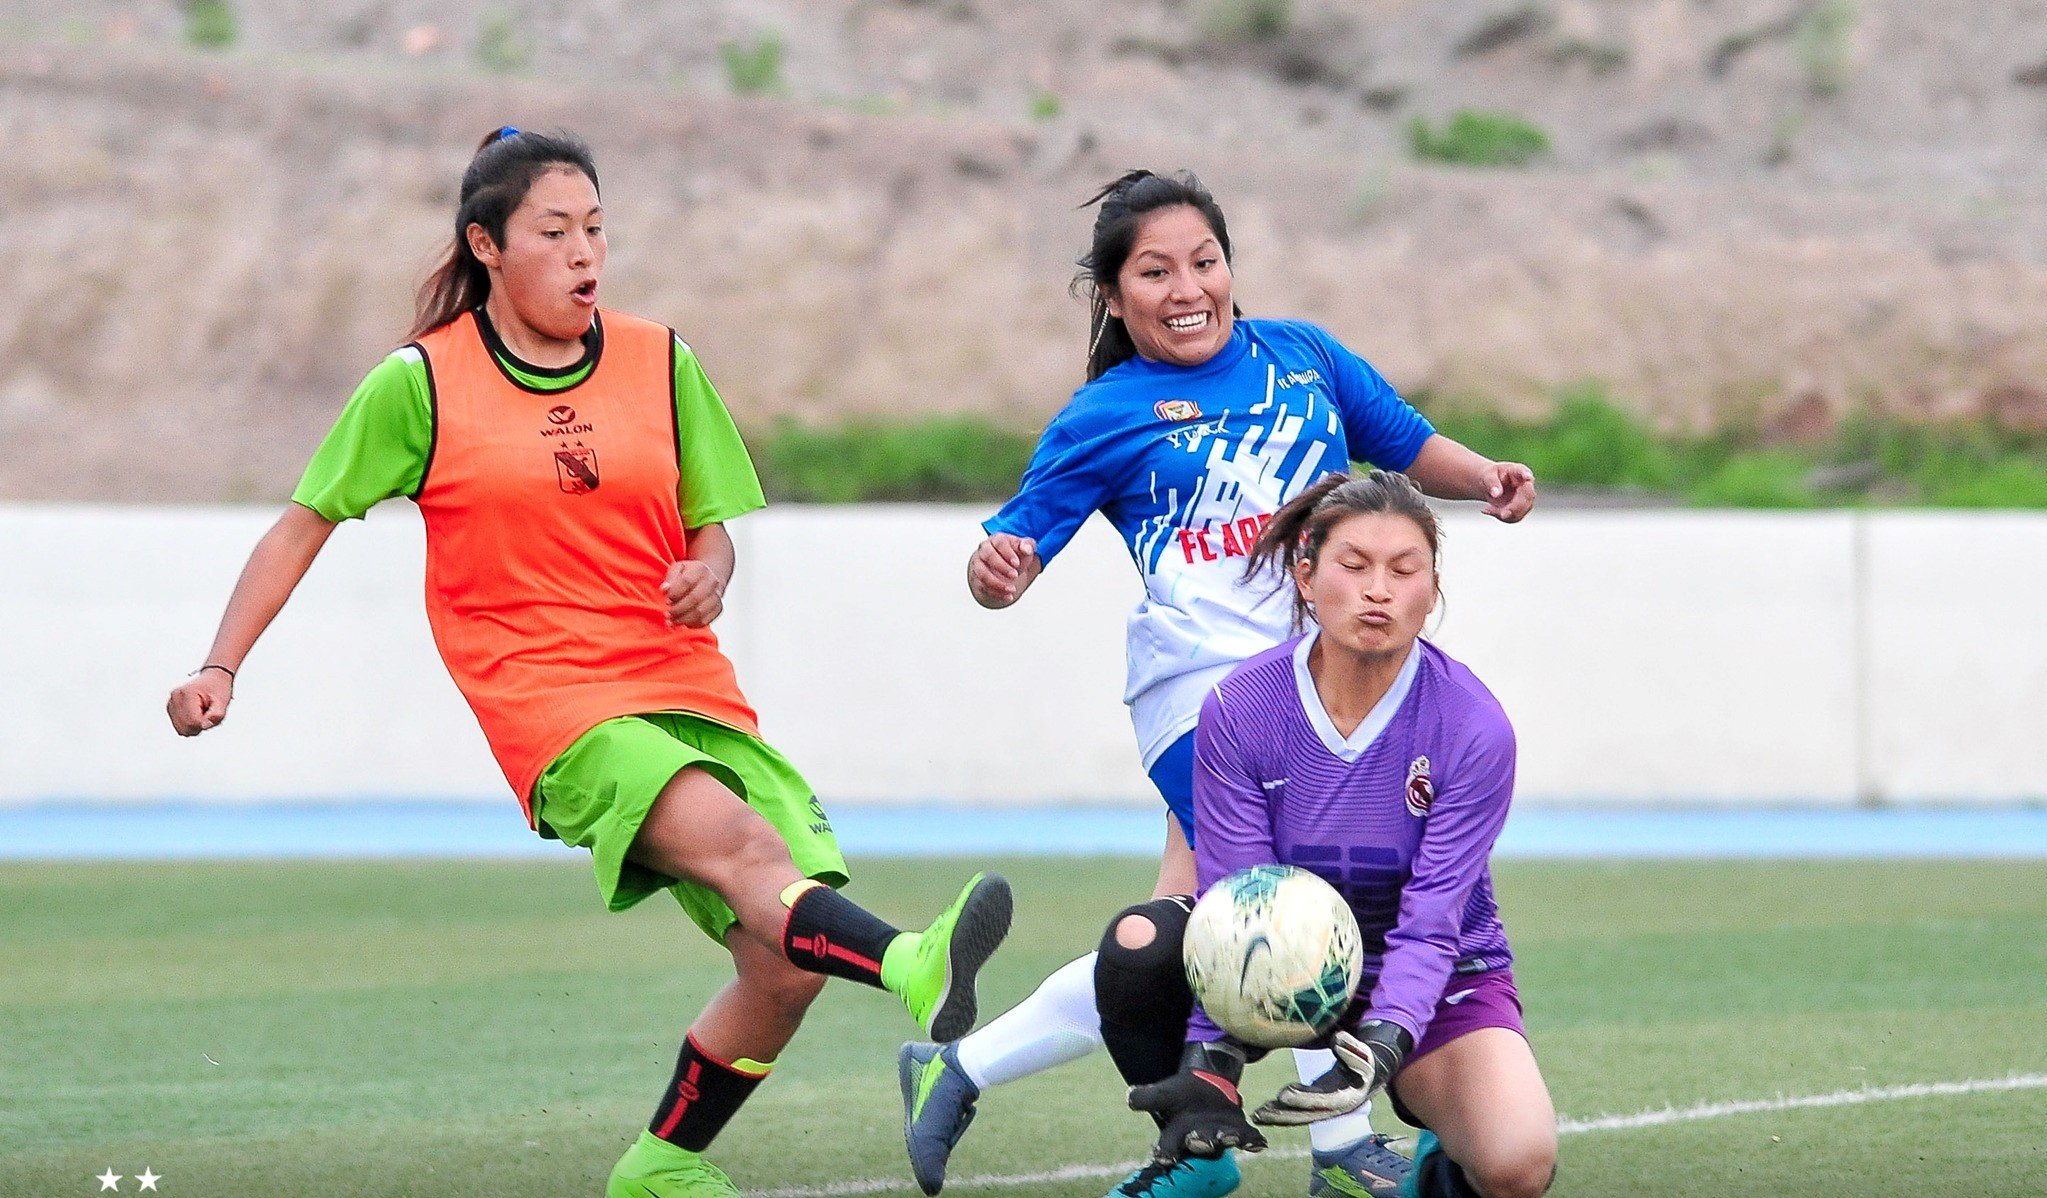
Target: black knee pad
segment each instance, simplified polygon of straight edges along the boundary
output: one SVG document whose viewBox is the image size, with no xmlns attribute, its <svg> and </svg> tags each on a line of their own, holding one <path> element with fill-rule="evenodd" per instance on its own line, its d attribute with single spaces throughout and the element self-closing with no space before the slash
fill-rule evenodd
<svg viewBox="0 0 2047 1198">
<path fill-rule="evenodd" d="M 1104 1022 L 1127 1026 L 1147 1024 L 1163 1018 L 1185 1019 L 1191 1011 L 1192 997 L 1182 965 L 1182 944 L 1193 901 L 1186 896 L 1169 896 L 1128 908 L 1114 916 L 1101 942 L 1095 972 L 1097 1005 Z M 1149 944 L 1134 949 L 1123 946 L 1117 939 L 1117 927 L 1129 916 L 1145 918 L 1156 930 Z"/>
<path fill-rule="evenodd" d="M 1132 1084 L 1149 1084 L 1175 1073 L 1193 1000 L 1182 965 L 1182 942 L 1194 900 L 1184 896 L 1168 896 L 1118 912 L 1101 941 L 1095 972 L 1096 1001 L 1105 1043 L 1124 1078 Z M 1135 915 L 1148 920 L 1156 930 L 1152 940 L 1141 948 L 1127 948 L 1118 941 L 1115 929 L 1125 918 Z"/>
</svg>

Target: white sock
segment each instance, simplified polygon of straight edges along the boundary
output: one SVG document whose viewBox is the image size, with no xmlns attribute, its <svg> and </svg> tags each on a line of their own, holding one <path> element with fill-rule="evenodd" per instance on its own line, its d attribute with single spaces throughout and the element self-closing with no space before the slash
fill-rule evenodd
<svg viewBox="0 0 2047 1198">
<path fill-rule="evenodd" d="M 1374 1131 L 1370 1119 L 1370 1102 L 1350 1114 L 1309 1124 L 1312 1146 L 1317 1151 L 1326 1153 L 1347 1149 Z M 1319 1049 L 1296 1049 L 1293 1053 L 1300 1081 L 1312 1084 L 1336 1064 L 1333 1052 Z"/>
<path fill-rule="evenodd" d="M 1095 999 L 1094 974 L 1097 953 L 1090 953 L 1058 969 L 1028 997 L 996 1019 L 957 1042 L 956 1051 L 964 1073 L 978 1087 L 984 1090 L 1084 1057 L 1103 1045 Z"/>
</svg>

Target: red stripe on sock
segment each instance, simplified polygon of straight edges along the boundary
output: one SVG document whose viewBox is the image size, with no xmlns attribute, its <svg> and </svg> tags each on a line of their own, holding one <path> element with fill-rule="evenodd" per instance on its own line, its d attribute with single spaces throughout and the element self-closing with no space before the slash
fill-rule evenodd
<svg viewBox="0 0 2047 1198">
<path fill-rule="evenodd" d="M 872 960 L 836 944 L 828 944 L 827 949 L 827 955 L 850 962 L 868 970 L 879 973 L 881 967 L 879 962 Z"/>
<path fill-rule="evenodd" d="M 830 888 L 815 879 L 809 879 L 810 884 L 806 886 L 786 905 L 783 925 L 778 942 L 784 946 L 785 956 L 788 947 L 796 943 L 790 936 L 790 928 L 796 908 L 807 897 L 817 890 Z"/>
<path fill-rule="evenodd" d="M 702 1095 L 697 1085 L 701 1077 L 702 1062 L 692 1061 L 687 1074 L 677 1085 L 678 1102 L 662 1125 L 655 1132 L 656 1137 L 667 1141 L 688 1109 Z M 691 1046 L 701 1053 L 692 1037 Z"/>
<path fill-rule="evenodd" d="M 787 942 L 791 948 L 817 956 L 836 959 L 848 962 L 878 974 L 881 968 L 880 963 L 846 948 L 821 935 L 811 938 L 793 937 Z"/>
</svg>

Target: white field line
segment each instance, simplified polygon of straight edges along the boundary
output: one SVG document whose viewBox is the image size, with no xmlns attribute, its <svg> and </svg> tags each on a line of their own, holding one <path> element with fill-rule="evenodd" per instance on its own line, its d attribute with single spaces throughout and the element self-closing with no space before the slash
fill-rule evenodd
<svg viewBox="0 0 2047 1198">
<path fill-rule="evenodd" d="M 1562 1136 L 1604 1131 L 1627 1130 L 1750 1114 L 1835 1107 L 1918 1098 L 2047 1088 L 2047 1074 L 2025 1074 L 1999 1078 L 1872 1087 L 1809 1096 L 1782 1096 L 1770 1099 L 1705 1103 L 1683 1108 L 1667 1107 L 1626 1115 L 1603 1115 L 1584 1119 L 1561 1117 L 1557 1129 Z M 946 1190 L 1025 1187 L 1071 1181 L 1120 1179 L 1137 1166 L 1135 1162 L 1110 1165 L 1073 1165 L 1033 1173 L 971 1176 L 948 1179 Z M 863 1195 L 918 1192 L 912 1179 L 904 1178 L 864 1179 L 754 1191 L 755 1198 L 855 1198 Z M 1259 1159 L 1291 1160 L 1308 1157 L 1308 1150 L 1294 1148 L 1263 1152 Z"/>
<path fill-rule="evenodd" d="M 1701 1104 L 1685 1108 L 1666 1108 L 1622 1116 L 1604 1115 L 1588 1119 L 1559 1118 L 1560 1135 L 1613 1130 L 1625 1130 L 1745 1114 L 1843 1106 L 1914 1098 L 2047 1088 L 2047 1075 L 2031 1074 L 2001 1078 L 1914 1084 L 1833 1092 L 1829 1094 Z"/>
</svg>

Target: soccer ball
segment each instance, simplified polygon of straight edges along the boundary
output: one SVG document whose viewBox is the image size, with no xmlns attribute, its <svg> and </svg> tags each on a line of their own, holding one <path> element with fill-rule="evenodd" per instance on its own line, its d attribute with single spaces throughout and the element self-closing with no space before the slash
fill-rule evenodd
<svg viewBox="0 0 2047 1198">
<path fill-rule="evenodd" d="M 1361 934 L 1350 907 L 1332 886 L 1308 870 L 1275 864 L 1251 867 L 1223 877 L 1202 896 L 1192 912 L 1183 943 L 1183 964 L 1194 995 L 1213 1022 L 1228 1034 L 1249 1045 L 1272 1048 L 1306 1045 L 1331 1031 L 1344 1012 L 1360 980 L 1363 964 Z"/>
</svg>

